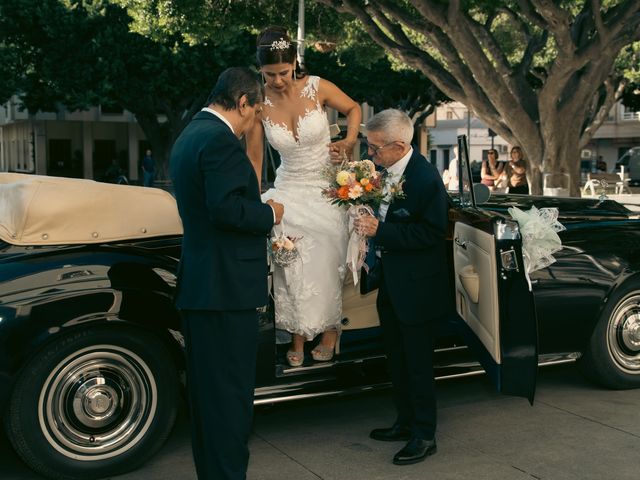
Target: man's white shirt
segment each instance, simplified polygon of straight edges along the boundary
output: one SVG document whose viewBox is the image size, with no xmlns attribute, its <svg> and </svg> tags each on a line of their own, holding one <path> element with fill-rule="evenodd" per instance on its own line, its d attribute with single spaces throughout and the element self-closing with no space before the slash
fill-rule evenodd
<svg viewBox="0 0 640 480">
<path fill-rule="evenodd" d="M 385 195 L 384 199 L 379 208 L 379 217 L 381 221 L 384 221 L 389 207 L 389 202 L 385 200 L 388 199 L 390 195 L 389 189 L 391 185 L 399 182 L 413 153 L 413 148 L 411 147 L 407 153 L 399 160 L 391 166 L 387 168 L 387 179 L 383 192 Z"/>
<path fill-rule="evenodd" d="M 235 132 L 231 124 L 223 115 L 216 111 L 210 108 L 206 107 L 205 107 L 200 110 L 213 114 L 214 115 L 220 119 L 230 128 L 231 132 L 235 135 Z"/>
</svg>

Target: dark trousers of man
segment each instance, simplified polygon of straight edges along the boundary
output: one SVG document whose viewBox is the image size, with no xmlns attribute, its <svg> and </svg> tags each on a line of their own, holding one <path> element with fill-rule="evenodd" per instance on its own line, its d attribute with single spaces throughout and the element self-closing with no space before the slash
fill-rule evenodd
<svg viewBox="0 0 640 480">
<path fill-rule="evenodd" d="M 182 311 L 183 334 L 185 338 L 187 366 L 187 379 L 190 409 L 193 455 L 199 480 L 245 480 L 249 456 L 248 443 L 252 421 L 258 334 L 258 320 L 256 309 L 239 311 Z"/>
<path fill-rule="evenodd" d="M 411 325 L 401 322 L 393 307 L 382 278 L 377 300 L 377 304 L 384 340 L 390 377 L 393 384 L 393 396 L 397 412 L 397 424 L 411 428 L 413 437 L 430 440 L 435 436 L 437 412 L 436 407 L 435 384 L 433 370 L 433 346 L 432 329 L 427 319 L 416 325 Z M 424 312 L 416 312 L 416 315 L 424 315 Z"/>
</svg>

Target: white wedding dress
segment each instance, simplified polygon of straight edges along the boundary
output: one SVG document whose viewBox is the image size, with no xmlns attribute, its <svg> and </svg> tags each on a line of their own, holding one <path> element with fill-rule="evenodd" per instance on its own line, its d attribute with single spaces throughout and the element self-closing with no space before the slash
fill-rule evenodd
<svg viewBox="0 0 640 480">
<path fill-rule="evenodd" d="M 329 126 L 325 111 L 318 101 L 318 91 L 319 77 L 309 76 L 301 92 L 299 107 L 288 106 L 288 110 L 282 109 L 269 98 L 265 98 L 263 124 L 268 142 L 280 153 L 281 163 L 276 172 L 275 188 L 269 190 L 262 195 L 263 201 L 272 199 L 283 204 L 285 210 L 282 224 L 274 227 L 274 233 L 303 238 L 295 242 L 301 258 L 294 265 L 287 267 L 274 266 L 273 279 L 276 327 L 303 336 L 310 340 L 318 334 L 330 328 L 339 327 L 342 313 L 342 288 L 346 267 L 346 253 L 348 238 L 346 211 L 342 208 L 331 204 L 321 193 L 322 188 L 327 186 L 328 182 L 323 175 L 323 170 L 329 163 L 328 145 L 330 141 Z M 286 119 L 291 117 L 291 108 L 298 119 L 295 131 L 288 129 Z"/>
</svg>

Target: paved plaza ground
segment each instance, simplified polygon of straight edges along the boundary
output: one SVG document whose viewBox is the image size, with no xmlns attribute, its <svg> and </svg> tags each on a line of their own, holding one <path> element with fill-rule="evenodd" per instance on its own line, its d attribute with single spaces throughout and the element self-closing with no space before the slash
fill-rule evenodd
<svg viewBox="0 0 640 480">
<path fill-rule="evenodd" d="M 393 455 L 402 444 L 377 442 L 368 438 L 369 429 L 386 425 L 393 419 L 389 391 L 340 398 L 329 398 L 257 408 L 252 444 L 248 480 L 381 480 L 385 479 L 492 480 L 600 480 L 604 479 L 633 480 L 640 478 L 640 456 L 637 451 L 640 438 L 640 390 L 624 391 L 609 391 L 598 388 L 582 378 L 573 364 L 541 370 L 536 401 L 532 408 L 526 400 L 501 396 L 495 393 L 486 376 L 439 382 L 439 408 L 438 453 L 419 465 L 395 466 L 390 463 Z M 159 454 L 137 471 L 113 478 L 113 480 L 191 480 L 196 479 L 191 456 L 187 420 L 183 410 L 174 432 Z M 5 438 L 0 436 L 0 478 L 4 480 L 34 480 L 40 478 L 24 467 L 9 448 Z"/>
</svg>

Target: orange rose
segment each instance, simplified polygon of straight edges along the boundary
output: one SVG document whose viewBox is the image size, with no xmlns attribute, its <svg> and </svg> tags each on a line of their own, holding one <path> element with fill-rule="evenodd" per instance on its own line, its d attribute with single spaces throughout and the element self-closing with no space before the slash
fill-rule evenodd
<svg viewBox="0 0 640 480">
<path fill-rule="evenodd" d="M 349 186 L 347 185 L 343 185 L 345 186 L 342 186 L 338 189 L 337 194 L 338 198 L 343 199 L 348 199 L 349 197 Z"/>
<path fill-rule="evenodd" d="M 365 191 L 368 192 L 369 192 L 374 189 L 374 187 L 371 183 L 367 183 L 364 187 Z"/>
</svg>

